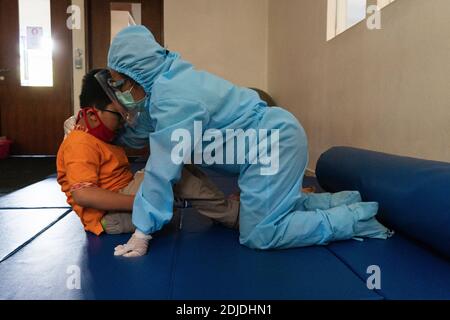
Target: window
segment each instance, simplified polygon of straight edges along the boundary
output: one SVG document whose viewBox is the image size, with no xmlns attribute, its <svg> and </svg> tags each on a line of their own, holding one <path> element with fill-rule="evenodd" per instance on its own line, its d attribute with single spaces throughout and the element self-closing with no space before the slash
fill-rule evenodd
<svg viewBox="0 0 450 320">
<path fill-rule="evenodd" d="M 327 40 L 330 40 L 341 33 L 350 28 L 359 22 L 365 19 L 366 15 L 367 0 L 328 0 L 328 29 Z"/>
<path fill-rule="evenodd" d="M 50 0 L 19 0 L 19 4 L 20 52 L 21 82 L 22 86 L 53 87 L 53 62 L 52 58 L 53 46 L 53 42 L 51 36 L 51 21 Z"/>
<path fill-rule="evenodd" d="M 380 10 L 385 7 L 391 3 L 395 1 L 396 0 L 378 0 L 378 7 Z"/>
<path fill-rule="evenodd" d="M 360 22 L 365 20 L 367 11 L 367 0 L 328 0 L 327 29 L 327 42 L 343 32 Z M 379 10 L 396 0 L 378 0 L 378 8 Z"/>
</svg>

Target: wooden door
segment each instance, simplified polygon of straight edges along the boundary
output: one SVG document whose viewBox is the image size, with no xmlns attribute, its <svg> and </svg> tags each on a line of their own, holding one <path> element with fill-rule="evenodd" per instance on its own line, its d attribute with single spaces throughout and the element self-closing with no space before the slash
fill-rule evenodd
<svg viewBox="0 0 450 320">
<path fill-rule="evenodd" d="M 24 19 L 26 31 L 25 36 L 19 27 L 19 0 L 0 0 L 0 65 L 0 136 L 6 136 L 13 141 L 12 154 L 19 155 L 55 155 L 63 138 L 63 123 L 72 114 L 72 34 L 66 23 L 68 16 L 67 9 L 71 4 L 71 0 L 50 0 L 49 20 L 52 26 L 48 28 L 49 42 L 40 43 L 43 27 L 33 21 L 33 17 L 41 15 L 38 12 L 34 15 L 27 14 L 32 17 L 28 25 Z M 40 47 L 52 48 L 48 43 L 53 43 L 53 49 L 47 51 L 47 61 L 52 67 L 47 73 L 52 79 L 52 84 L 43 86 L 34 84 L 24 84 L 25 70 L 34 70 L 34 75 L 38 74 L 36 67 L 40 61 L 33 52 L 34 61 L 29 59 L 32 46 L 36 49 Z M 22 17 L 25 10 L 22 1 Z"/>
</svg>

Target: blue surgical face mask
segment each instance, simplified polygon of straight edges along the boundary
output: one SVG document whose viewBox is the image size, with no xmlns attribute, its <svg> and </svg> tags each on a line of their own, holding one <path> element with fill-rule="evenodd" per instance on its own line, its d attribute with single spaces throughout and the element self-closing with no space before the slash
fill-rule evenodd
<svg viewBox="0 0 450 320">
<path fill-rule="evenodd" d="M 135 101 L 131 93 L 134 88 L 134 84 L 133 87 L 130 89 L 124 92 L 116 91 L 115 94 L 118 100 L 126 109 L 136 111 L 140 111 L 144 110 L 146 102 L 147 96 L 146 96 L 142 99 L 138 101 Z"/>
</svg>

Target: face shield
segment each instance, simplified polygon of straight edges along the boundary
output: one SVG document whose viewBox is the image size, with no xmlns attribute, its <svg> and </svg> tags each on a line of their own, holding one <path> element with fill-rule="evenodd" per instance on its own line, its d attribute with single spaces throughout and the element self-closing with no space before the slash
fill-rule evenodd
<svg viewBox="0 0 450 320">
<path fill-rule="evenodd" d="M 125 80 L 118 81 L 114 81 L 111 76 L 110 72 L 106 69 L 105 69 L 95 74 L 95 77 L 101 86 L 104 91 L 111 100 L 114 105 L 120 112 L 128 125 L 132 127 L 136 125 L 138 119 L 142 111 L 142 108 L 128 108 L 120 102 L 117 96 L 117 93 L 120 93 L 120 87 L 124 85 Z"/>
</svg>

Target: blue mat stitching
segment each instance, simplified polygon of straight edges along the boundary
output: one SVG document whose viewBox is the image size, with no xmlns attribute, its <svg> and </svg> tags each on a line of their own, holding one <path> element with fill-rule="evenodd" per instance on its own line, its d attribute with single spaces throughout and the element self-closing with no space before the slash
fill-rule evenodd
<svg viewBox="0 0 450 320">
<path fill-rule="evenodd" d="M 359 275 L 353 267 L 343 259 L 334 252 L 327 246 L 325 246 L 325 250 L 326 249 L 340 261 L 354 274 L 364 283 L 362 284 L 366 284 L 367 281 L 363 277 Z M 377 289 L 373 290 L 372 291 L 385 300 L 387 300 L 387 298 Z"/>
<path fill-rule="evenodd" d="M 180 221 L 179 230 L 177 230 L 175 237 L 175 248 L 171 266 L 171 277 L 170 281 L 169 290 L 168 300 L 173 300 L 173 294 L 175 282 L 175 270 L 177 262 L 178 253 L 179 253 L 180 242 L 181 236 L 180 237 L 183 222 L 184 212 L 180 212 Z"/>
<path fill-rule="evenodd" d="M 173 299 L 173 294 L 175 282 L 175 270 L 177 262 L 178 252 L 179 254 L 179 250 L 180 236 L 178 231 L 177 234 L 174 236 L 176 237 L 175 244 L 174 256 L 173 257 L 171 267 L 171 276 L 169 288 L 169 292 L 168 299 L 171 300 Z"/>
<path fill-rule="evenodd" d="M 46 231 L 48 230 L 64 218 L 70 213 L 72 212 L 72 211 L 71 207 L 70 210 L 68 210 L 54 221 L 31 238 L 30 239 L 26 241 L 10 253 L 1 259 L 0 264 L 4 262 L 13 256 L 28 245 L 29 244 L 36 239 Z"/>
</svg>

